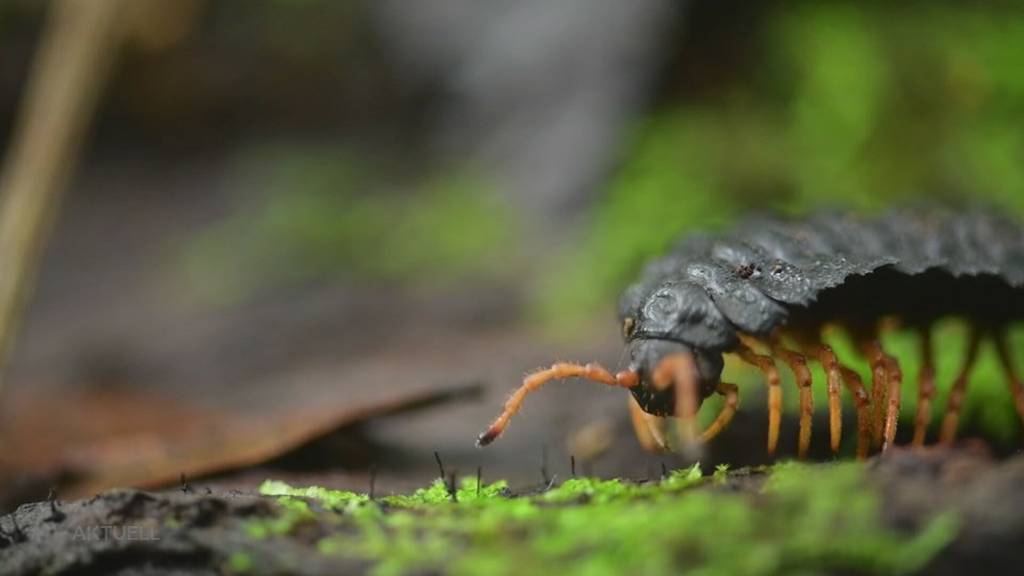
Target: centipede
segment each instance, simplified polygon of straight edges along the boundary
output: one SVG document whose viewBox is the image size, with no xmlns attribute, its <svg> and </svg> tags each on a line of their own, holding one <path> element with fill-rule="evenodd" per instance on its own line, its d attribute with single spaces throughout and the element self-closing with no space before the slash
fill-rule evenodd
<svg viewBox="0 0 1024 576">
<path fill-rule="evenodd" d="M 662 256 L 647 263 L 638 280 L 622 292 L 618 314 L 629 358 L 628 368 L 614 373 L 599 364 L 557 363 L 527 375 L 505 403 L 503 411 L 476 440 L 481 447 L 500 437 L 527 397 L 551 381 L 573 377 L 628 390 L 629 413 L 640 446 L 653 452 L 708 442 L 727 429 L 739 406 L 739 386 L 721 380 L 726 353 L 761 372 L 767 391 L 767 452 L 774 456 L 779 442 L 783 388 L 780 366 L 792 373 L 799 400 L 797 456 L 805 459 L 811 444 L 814 403 L 810 362 L 819 363 L 826 378 L 829 449 L 838 453 L 843 434 L 843 396 L 852 396 L 857 428 L 856 455 L 861 459 L 890 449 L 895 441 L 905 383 L 900 361 L 883 347 L 881 333 L 894 325 L 918 334 L 919 354 L 911 446 L 925 446 L 936 403 L 936 353 L 932 335 L 937 322 L 948 317 L 962 318 L 969 326 L 962 363 L 949 389 L 937 434 L 937 445 L 955 442 L 967 389 L 982 343 L 993 342 L 1010 397 L 1020 418 L 1024 421 L 1024 389 L 1011 353 L 1008 330 L 1024 317 L 1024 229 L 1017 221 L 993 208 L 905 207 L 870 216 L 835 211 L 821 212 L 800 218 L 765 215 L 750 216 L 728 231 L 687 233 Z M 859 358 L 839 358 L 823 333 L 838 328 L 847 334 Z M 724 397 L 719 412 L 703 431 L 699 429 L 697 411 L 712 394 Z M 871 377 L 863 379 L 852 363 L 863 362 Z"/>
</svg>

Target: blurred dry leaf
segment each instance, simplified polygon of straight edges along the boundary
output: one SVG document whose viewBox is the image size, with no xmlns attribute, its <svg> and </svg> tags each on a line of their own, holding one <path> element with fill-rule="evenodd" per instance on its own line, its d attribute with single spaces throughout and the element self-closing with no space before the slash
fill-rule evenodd
<svg viewBox="0 0 1024 576">
<path fill-rule="evenodd" d="M 73 497 L 87 495 L 116 486 L 151 488 L 173 484 L 183 475 L 193 478 L 254 466 L 290 453 L 343 428 L 373 419 L 479 394 L 481 386 L 472 384 L 402 394 L 385 400 L 352 404 L 344 401 L 328 405 L 322 403 L 285 410 L 241 413 L 221 412 L 148 391 L 129 389 L 51 393 L 29 391 L 10 399 L 0 430 L 3 446 L 0 469 L 5 477 L 25 476 L 60 485 L 62 495 Z"/>
</svg>

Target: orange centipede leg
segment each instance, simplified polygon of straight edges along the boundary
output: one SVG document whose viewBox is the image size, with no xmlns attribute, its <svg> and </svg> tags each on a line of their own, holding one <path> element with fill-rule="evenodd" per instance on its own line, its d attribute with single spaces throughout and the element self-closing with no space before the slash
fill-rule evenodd
<svg viewBox="0 0 1024 576">
<path fill-rule="evenodd" d="M 872 439 L 872 419 L 869 395 L 859 375 L 853 370 L 843 365 L 838 366 L 845 384 L 850 391 L 854 398 L 858 424 L 858 432 L 857 455 L 858 459 L 866 459 Z"/>
<path fill-rule="evenodd" d="M 631 388 L 639 385 L 639 376 L 634 372 L 621 372 L 613 376 L 608 370 L 595 363 L 584 365 L 569 363 L 557 363 L 548 368 L 536 371 L 526 376 L 520 387 L 516 389 L 506 402 L 503 411 L 497 418 L 478 438 L 477 442 L 478 446 L 484 446 L 491 443 L 503 433 L 513 415 L 519 411 L 526 396 L 540 388 L 549 381 L 574 377 L 581 377 L 591 381 L 612 386 Z"/>
<path fill-rule="evenodd" d="M 930 327 L 921 327 L 920 332 L 921 368 L 918 377 L 918 403 L 915 418 L 915 426 L 912 444 L 919 447 L 924 445 L 928 426 L 931 420 L 931 404 L 936 392 L 935 383 L 935 373 L 934 350 L 932 342 Z"/>
<path fill-rule="evenodd" d="M 964 362 L 958 375 L 950 391 L 944 416 L 941 426 L 939 442 L 943 444 L 951 444 L 955 438 L 959 422 L 959 418 L 968 383 L 970 372 L 977 358 L 981 340 L 981 332 L 973 324 L 970 329 L 968 347 Z"/>
<path fill-rule="evenodd" d="M 817 357 L 827 377 L 828 402 L 829 406 L 830 448 L 833 453 L 838 452 L 841 443 L 842 429 L 842 409 L 840 393 L 843 380 L 841 366 L 832 348 L 824 344 L 814 344 L 809 347 L 810 353 Z"/>
<path fill-rule="evenodd" d="M 1024 388 L 1009 351 L 1005 328 L 998 331 L 996 335 L 996 343 L 997 351 L 1001 365 L 1007 378 L 1007 384 L 1014 401 L 1017 412 L 1023 423 L 1024 421 Z"/>
<path fill-rule="evenodd" d="M 888 387 L 883 436 L 882 452 L 886 451 L 894 444 L 901 402 L 902 383 L 903 375 L 896 357 L 886 354 L 886 380 Z"/>
<path fill-rule="evenodd" d="M 725 403 L 721 411 L 711 425 L 701 434 L 700 441 L 707 442 L 714 438 L 729 425 L 735 414 L 738 407 L 739 399 L 739 391 L 737 386 L 733 384 L 723 382 L 719 382 L 716 388 L 716 392 L 725 398 Z"/>
<path fill-rule="evenodd" d="M 868 361 L 871 369 L 872 379 L 871 398 L 872 410 L 872 445 L 877 448 L 883 444 L 883 432 L 886 415 L 885 413 L 886 399 L 888 391 L 888 373 L 887 357 L 877 339 L 871 338 L 858 341 L 858 346 Z"/>
<path fill-rule="evenodd" d="M 772 357 L 758 354 L 743 341 L 735 352 L 743 361 L 756 367 L 761 370 L 765 377 L 768 389 L 769 426 L 768 430 L 767 451 L 771 456 L 775 453 L 777 446 L 781 421 L 782 401 L 782 395 L 779 374 Z"/>
<path fill-rule="evenodd" d="M 628 399 L 631 421 L 637 438 L 642 447 L 649 452 L 663 452 L 667 450 L 663 427 L 665 423 L 663 419 L 645 412 L 638 403 L 635 397 L 630 394 Z"/>
<path fill-rule="evenodd" d="M 771 340 L 771 349 L 773 354 L 784 361 L 793 373 L 800 395 L 800 414 L 799 429 L 798 458 L 805 459 L 810 446 L 812 427 L 813 410 L 812 381 L 812 376 L 807 366 L 806 359 L 803 355 L 784 347 L 780 338 L 776 337 Z"/>
</svg>

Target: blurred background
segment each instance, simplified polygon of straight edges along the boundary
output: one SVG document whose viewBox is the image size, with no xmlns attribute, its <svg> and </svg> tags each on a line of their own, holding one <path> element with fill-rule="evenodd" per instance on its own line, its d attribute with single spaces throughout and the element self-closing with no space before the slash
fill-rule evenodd
<svg viewBox="0 0 1024 576">
<path fill-rule="evenodd" d="M 71 150 L 27 179 L 36 183 L 68 170 L 59 203 L 25 299 L 0 397 L 0 495 L 6 507 L 60 485 L 81 491 L 117 484 L 161 485 L 184 474 L 237 483 L 290 474 L 363 490 L 373 470 L 381 491 L 424 484 L 435 472 L 434 450 L 450 467 L 524 484 L 569 474 L 569 455 L 594 474 L 645 477 L 667 459 L 642 455 L 629 430 L 624 393 L 579 382 L 557 383 L 531 398 L 500 442 L 481 451 L 472 442 L 525 372 L 557 360 L 622 362 L 616 298 L 644 262 L 685 230 L 723 228 L 753 209 L 799 214 L 824 206 L 876 213 L 897 202 L 983 203 L 1024 212 L 1024 16 L 1014 3 L 677 2 L 669 0 L 441 1 L 215 0 L 4 0 L 0 5 L 0 133 L 9 172 L 30 99 L 47 119 L 46 98 L 62 98 L 82 136 L 45 132 L 40 150 Z M 1021 436 L 1009 395 L 988 358 L 969 393 L 966 426 L 996 445 L 1010 446 Z M 712 448 L 708 461 L 764 462 L 764 402 L 756 375 L 730 364 L 733 379 L 748 383 L 735 426 Z M 940 389 L 953 377 L 964 331 L 956 320 L 941 325 Z M 47 61 L 55 78 L 80 72 L 80 90 L 29 90 Z M 913 339 L 896 333 L 890 340 L 914 382 Z M 795 450 L 795 426 L 788 422 L 782 450 Z M 907 393 L 904 415 L 912 415 L 914 393 Z"/>
</svg>

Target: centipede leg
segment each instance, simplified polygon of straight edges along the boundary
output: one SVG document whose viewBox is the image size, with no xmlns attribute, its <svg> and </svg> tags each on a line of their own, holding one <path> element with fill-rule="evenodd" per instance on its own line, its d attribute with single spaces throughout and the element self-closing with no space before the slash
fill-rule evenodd
<svg viewBox="0 0 1024 576">
<path fill-rule="evenodd" d="M 799 429 L 798 458 L 802 459 L 806 457 L 810 445 L 812 428 L 813 409 L 812 382 L 812 376 L 807 366 L 806 359 L 803 355 L 784 347 L 780 338 L 776 337 L 771 340 L 771 349 L 773 354 L 784 361 L 789 367 L 793 374 L 800 393 L 800 414 Z"/>
<path fill-rule="evenodd" d="M 920 328 L 921 367 L 918 377 L 918 401 L 915 419 L 915 428 L 912 442 L 913 446 L 923 446 L 926 438 L 927 429 L 931 419 L 931 404 L 936 392 L 935 381 L 934 349 L 932 343 L 930 326 Z"/>
<path fill-rule="evenodd" d="M 739 403 L 739 394 L 738 387 L 733 384 L 723 382 L 719 382 L 716 388 L 716 392 L 725 398 L 725 403 L 721 411 L 716 418 L 706 430 L 701 434 L 700 439 L 703 442 L 708 442 L 714 438 L 729 425 L 735 414 Z"/>
<path fill-rule="evenodd" d="M 842 433 L 842 410 L 840 393 L 843 380 L 841 368 L 835 353 L 830 346 L 823 344 L 810 345 L 810 352 L 817 357 L 827 376 L 827 384 L 829 408 L 830 438 L 830 447 L 833 454 L 839 451 Z"/>
<path fill-rule="evenodd" d="M 634 397 L 630 395 L 628 399 L 631 421 L 637 438 L 642 447 L 649 452 L 663 452 L 667 450 L 667 446 L 663 430 L 664 422 L 662 418 L 649 414 L 642 409 Z"/>
<path fill-rule="evenodd" d="M 584 365 L 569 363 L 557 363 L 546 369 L 539 370 L 526 376 L 519 388 L 515 390 L 505 403 L 503 411 L 491 425 L 477 439 L 478 446 L 484 446 L 491 443 L 501 435 L 507 426 L 511 418 L 519 411 L 526 396 L 540 388 L 549 381 L 573 377 L 580 377 L 606 385 L 627 388 L 631 388 L 639 385 L 639 375 L 634 372 L 621 372 L 613 376 L 609 371 L 595 363 Z"/>
<path fill-rule="evenodd" d="M 872 441 L 876 448 L 880 445 L 883 452 L 887 451 L 894 441 L 898 422 L 898 416 L 901 403 L 902 371 L 896 358 L 886 353 L 877 337 L 877 331 L 872 333 L 873 338 L 860 340 L 860 346 L 864 354 L 869 360 L 872 371 L 872 394 L 873 414 Z"/>
<path fill-rule="evenodd" d="M 781 420 L 782 402 L 782 395 L 779 374 L 772 357 L 758 354 L 745 343 L 741 343 L 737 350 L 737 354 L 743 361 L 756 367 L 764 374 L 768 388 L 769 425 L 768 429 L 767 450 L 770 455 L 774 454 L 777 447 Z"/>
<path fill-rule="evenodd" d="M 1024 421 L 1024 388 L 1009 351 L 1005 328 L 999 330 L 996 335 L 996 346 L 1001 366 L 1002 366 L 1007 379 L 1007 384 L 1014 401 L 1017 412 L 1023 423 Z"/>
<path fill-rule="evenodd" d="M 870 365 L 872 376 L 871 401 L 872 419 L 872 445 L 877 448 L 883 444 L 883 430 L 886 417 L 886 399 L 888 391 L 888 373 L 887 358 L 878 340 L 874 338 L 859 339 L 858 345 Z"/>
<path fill-rule="evenodd" d="M 977 357 L 981 340 L 981 332 L 973 324 L 970 329 L 967 351 L 963 365 L 950 391 L 944 416 L 941 426 L 939 442 L 943 444 L 951 444 L 955 438 L 959 422 L 959 418 L 968 383 L 968 379 Z"/>
<path fill-rule="evenodd" d="M 845 384 L 850 391 L 854 398 L 858 424 L 858 432 L 857 455 L 858 459 L 866 459 L 872 439 L 872 420 L 870 399 L 867 391 L 859 375 L 851 369 L 842 365 L 838 365 Z"/>
<path fill-rule="evenodd" d="M 901 403 L 901 392 L 903 375 L 897 359 L 890 355 L 886 354 L 886 381 L 888 386 L 883 437 L 882 452 L 887 451 L 894 443 L 896 434 Z"/>
</svg>

